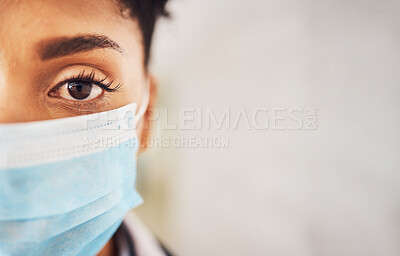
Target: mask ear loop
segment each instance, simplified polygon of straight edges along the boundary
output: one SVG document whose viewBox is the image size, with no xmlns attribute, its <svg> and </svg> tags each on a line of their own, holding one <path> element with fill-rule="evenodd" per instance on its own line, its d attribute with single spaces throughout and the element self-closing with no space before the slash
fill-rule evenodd
<svg viewBox="0 0 400 256">
<path fill-rule="evenodd" d="M 138 126 L 139 122 L 145 114 L 149 105 L 150 97 L 150 80 L 148 77 L 144 83 L 143 94 L 143 95 L 139 109 L 136 113 L 135 122 L 136 120 L 135 130 Z M 140 147 L 140 141 L 138 141 L 139 145 L 139 149 Z"/>
<path fill-rule="evenodd" d="M 142 98 L 139 110 L 137 112 L 137 117 L 136 121 L 138 125 L 139 122 L 146 112 L 147 109 L 149 105 L 150 95 L 150 79 L 146 79 L 145 84 L 144 82 L 143 98 Z"/>
</svg>

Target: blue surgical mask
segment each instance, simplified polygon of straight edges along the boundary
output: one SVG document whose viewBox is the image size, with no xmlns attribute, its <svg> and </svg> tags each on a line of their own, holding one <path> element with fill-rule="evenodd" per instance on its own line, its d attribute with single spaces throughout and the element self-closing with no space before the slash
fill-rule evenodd
<svg viewBox="0 0 400 256">
<path fill-rule="evenodd" d="M 142 199 L 135 188 L 136 170 L 136 155 L 139 143 L 135 128 L 139 117 L 144 113 L 143 108 L 137 112 L 137 105 L 133 103 L 112 111 L 70 118 L 19 124 L 0 124 L 0 255 L 26 256 L 35 255 L 83 255 L 88 256 L 97 254 L 118 228 L 127 212 L 141 203 Z M 143 106 L 147 107 L 146 100 Z"/>
</svg>

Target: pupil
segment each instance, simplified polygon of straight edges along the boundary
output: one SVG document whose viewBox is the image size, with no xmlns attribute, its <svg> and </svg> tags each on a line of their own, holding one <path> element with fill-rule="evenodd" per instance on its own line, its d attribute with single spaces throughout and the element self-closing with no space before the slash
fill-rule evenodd
<svg viewBox="0 0 400 256">
<path fill-rule="evenodd" d="M 69 82 L 68 85 L 68 90 L 70 95 L 74 98 L 78 100 L 82 100 L 88 98 L 92 90 L 92 85 L 91 83 L 81 82 Z"/>
</svg>

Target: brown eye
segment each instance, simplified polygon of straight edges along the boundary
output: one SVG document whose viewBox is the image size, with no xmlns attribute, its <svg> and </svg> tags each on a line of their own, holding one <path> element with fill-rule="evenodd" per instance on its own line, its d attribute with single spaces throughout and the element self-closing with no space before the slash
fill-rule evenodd
<svg viewBox="0 0 400 256">
<path fill-rule="evenodd" d="M 84 82 L 69 82 L 67 85 L 68 91 L 71 97 L 77 100 L 83 100 L 89 97 L 92 91 L 92 83 Z"/>
<path fill-rule="evenodd" d="M 67 82 L 60 86 L 55 88 L 49 92 L 49 97 L 59 97 L 67 100 L 74 101 L 87 101 L 95 99 L 102 95 L 104 91 L 101 87 L 91 82 L 85 81 L 71 81 Z"/>
</svg>

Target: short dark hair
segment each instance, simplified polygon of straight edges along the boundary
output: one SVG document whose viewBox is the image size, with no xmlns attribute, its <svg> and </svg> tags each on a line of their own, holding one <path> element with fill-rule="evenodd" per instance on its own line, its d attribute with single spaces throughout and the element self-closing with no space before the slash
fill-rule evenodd
<svg viewBox="0 0 400 256">
<path fill-rule="evenodd" d="M 158 17 L 163 16 L 168 17 L 169 15 L 166 9 L 166 4 L 168 0 L 119 0 L 123 8 L 128 10 L 131 17 L 137 19 L 141 30 L 143 42 L 144 52 L 144 64 L 146 68 L 149 62 L 150 56 L 150 52 L 152 39 L 155 26 Z"/>
</svg>

